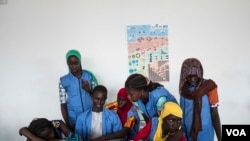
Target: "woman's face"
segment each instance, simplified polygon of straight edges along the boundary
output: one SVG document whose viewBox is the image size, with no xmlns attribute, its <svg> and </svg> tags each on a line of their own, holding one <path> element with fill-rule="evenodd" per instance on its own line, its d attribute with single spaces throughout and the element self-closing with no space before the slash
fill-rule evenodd
<svg viewBox="0 0 250 141">
<path fill-rule="evenodd" d="M 50 127 L 46 128 L 41 132 L 40 131 L 39 137 L 49 140 L 50 139 L 56 139 L 56 137 L 55 132 L 53 128 L 48 128 Z"/>
<path fill-rule="evenodd" d="M 124 108 L 126 104 L 126 99 L 124 97 L 120 97 L 118 96 L 117 100 L 119 108 Z"/>
<path fill-rule="evenodd" d="M 163 120 L 163 124 L 162 126 L 163 130 L 171 133 L 176 131 L 180 129 L 181 125 L 181 118 L 175 116 L 170 114 L 171 115 L 166 116 Z"/>
<path fill-rule="evenodd" d="M 127 90 L 128 96 L 128 97 L 132 102 L 136 102 L 137 100 L 141 99 L 141 98 L 143 91 L 141 90 Z"/>
<path fill-rule="evenodd" d="M 68 62 L 68 66 L 71 72 L 74 73 L 79 72 L 77 71 L 81 70 L 81 65 L 80 61 L 77 57 L 73 56 L 70 56 L 68 59 L 67 64 Z"/>
<path fill-rule="evenodd" d="M 199 80 L 198 76 L 196 75 L 190 75 L 186 77 L 187 82 L 191 85 L 195 85 L 193 86 L 197 85 L 197 84 Z"/>
</svg>

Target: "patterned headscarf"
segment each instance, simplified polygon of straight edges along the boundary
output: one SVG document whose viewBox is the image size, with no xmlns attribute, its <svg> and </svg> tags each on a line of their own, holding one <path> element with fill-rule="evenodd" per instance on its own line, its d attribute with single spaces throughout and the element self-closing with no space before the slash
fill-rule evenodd
<svg viewBox="0 0 250 141">
<path fill-rule="evenodd" d="M 179 90 L 181 96 L 188 99 L 193 100 L 193 117 L 192 122 L 191 133 L 190 133 L 194 141 L 197 141 L 198 134 L 202 129 L 201 115 L 202 103 L 202 96 L 203 96 L 209 92 L 217 87 L 216 83 L 213 80 L 209 79 L 205 81 L 204 82 L 203 73 L 203 68 L 199 60 L 195 58 L 189 58 L 185 60 L 184 61 L 182 65 L 180 77 Z M 186 77 L 189 75 L 194 75 L 198 76 L 199 81 L 197 86 L 195 90 L 191 91 L 188 90 L 189 85 L 186 81 Z"/>
<path fill-rule="evenodd" d="M 194 58 L 187 58 L 182 64 L 181 72 L 180 77 L 179 86 L 179 90 L 180 92 L 186 80 L 186 77 L 190 75 L 197 75 L 200 81 L 200 83 L 203 78 L 203 68 L 201 63 L 198 59 Z"/>
<path fill-rule="evenodd" d="M 118 93 L 117 96 L 118 97 L 120 97 L 125 98 L 126 102 L 126 104 L 124 108 L 119 108 L 119 107 L 118 105 L 117 113 L 122 123 L 123 126 L 127 119 L 127 114 L 130 109 L 132 106 L 132 102 L 128 99 L 128 95 L 125 88 L 121 88 Z"/>
<path fill-rule="evenodd" d="M 170 114 L 180 118 L 182 118 L 182 114 L 183 114 L 181 107 L 176 103 L 174 102 L 170 102 L 170 101 L 165 103 L 160 115 L 158 118 L 158 122 L 157 129 L 154 136 L 154 141 L 163 141 L 166 139 L 162 138 L 162 131 L 163 133 L 162 129 L 163 119 L 169 115 L 170 115 Z"/>
</svg>

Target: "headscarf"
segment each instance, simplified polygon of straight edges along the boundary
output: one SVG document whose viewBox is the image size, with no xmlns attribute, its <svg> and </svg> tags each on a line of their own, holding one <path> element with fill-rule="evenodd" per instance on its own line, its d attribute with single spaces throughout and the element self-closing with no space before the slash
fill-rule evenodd
<svg viewBox="0 0 250 141">
<path fill-rule="evenodd" d="M 217 87 L 217 86 L 214 81 L 210 79 L 205 81 L 204 82 L 203 73 L 203 68 L 201 63 L 198 59 L 194 58 L 189 58 L 185 60 L 184 59 L 181 70 L 179 87 L 180 95 L 188 99 L 193 100 L 193 115 L 192 124 L 191 133 L 190 133 L 194 141 L 196 141 L 197 140 L 198 132 L 202 130 L 201 117 L 202 100 L 202 96 L 208 93 L 212 90 Z M 198 76 L 198 81 L 199 79 L 198 85 L 195 90 L 191 92 L 188 90 L 189 86 L 189 85 L 186 80 L 186 77 L 189 75 L 194 75 Z"/>
<path fill-rule="evenodd" d="M 126 102 L 126 104 L 124 108 L 120 108 L 118 105 L 117 113 L 122 123 L 122 125 L 124 125 L 127 119 L 127 114 L 130 109 L 132 105 L 132 102 L 128 99 L 128 95 L 125 88 L 121 88 L 118 93 L 117 96 L 118 97 L 120 97 L 125 98 Z"/>
<path fill-rule="evenodd" d="M 194 58 L 187 58 L 182 64 L 181 72 L 180 77 L 179 86 L 179 90 L 180 92 L 186 80 L 186 77 L 189 75 L 197 75 L 199 80 L 202 80 L 203 78 L 203 68 L 201 63 L 198 59 Z"/>
<path fill-rule="evenodd" d="M 169 115 L 170 115 L 170 114 L 180 118 L 182 118 L 182 115 L 183 113 L 181 108 L 177 103 L 169 101 L 170 102 L 166 102 L 164 105 L 160 115 L 158 118 L 158 123 L 156 131 L 154 137 L 154 141 L 163 141 L 166 139 L 162 138 L 162 133 L 163 133 L 162 129 L 163 119 Z"/>
<path fill-rule="evenodd" d="M 68 61 L 69 57 L 74 56 L 77 58 L 78 58 L 79 62 L 80 60 L 80 66 L 82 70 L 81 61 L 81 55 L 79 51 L 74 49 L 72 49 L 68 51 L 66 55 L 66 63 Z"/>
</svg>

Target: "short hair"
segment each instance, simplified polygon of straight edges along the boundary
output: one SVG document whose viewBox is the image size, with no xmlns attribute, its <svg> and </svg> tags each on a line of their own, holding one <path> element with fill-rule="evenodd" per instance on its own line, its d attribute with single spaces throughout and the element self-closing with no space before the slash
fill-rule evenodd
<svg viewBox="0 0 250 141">
<path fill-rule="evenodd" d="M 43 130 L 44 132 L 44 129 L 49 128 L 53 128 L 53 124 L 48 119 L 44 118 L 36 118 L 32 120 L 28 127 L 28 130 L 33 134 L 37 136 L 40 136 L 40 134 Z"/>
<path fill-rule="evenodd" d="M 107 97 L 107 92 L 108 92 L 106 87 L 102 85 L 97 85 L 93 90 L 93 94 L 95 94 L 97 92 L 101 92 L 105 94 Z"/>
</svg>

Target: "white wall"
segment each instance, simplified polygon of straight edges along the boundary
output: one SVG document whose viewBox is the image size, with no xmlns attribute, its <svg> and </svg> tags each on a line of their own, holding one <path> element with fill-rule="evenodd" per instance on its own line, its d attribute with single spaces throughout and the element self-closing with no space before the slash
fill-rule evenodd
<svg viewBox="0 0 250 141">
<path fill-rule="evenodd" d="M 72 48 L 80 50 L 83 56 L 83 67 L 92 70 L 97 76 L 101 84 L 106 85 L 110 93 L 108 101 L 115 100 L 118 89 L 123 86 L 128 74 L 128 68 L 126 36 L 126 25 L 155 24 L 167 24 L 169 28 L 170 74 L 170 83 L 163 84 L 179 99 L 178 90 L 179 73 L 182 61 L 187 57 L 198 57 L 204 65 L 204 77 L 214 79 L 218 85 L 220 104 L 219 110 L 222 124 L 250 124 L 250 66 L 249 43 L 250 27 L 250 0 L 211 0 L 207 1 L 191 0 L 187 1 L 173 0 L 128 0 L 124 1 L 112 0 L 8 0 L 8 4 L 0 4 L 0 90 L 1 94 L 0 103 L 0 140 L 9 141 L 24 140 L 18 134 L 19 128 L 27 125 L 35 117 L 44 117 L 51 119 L 61 118 L 58 96 L 58 81 L 60 76 L 68 72 L 65 59 L 65 52 Z"/>
</svg>

